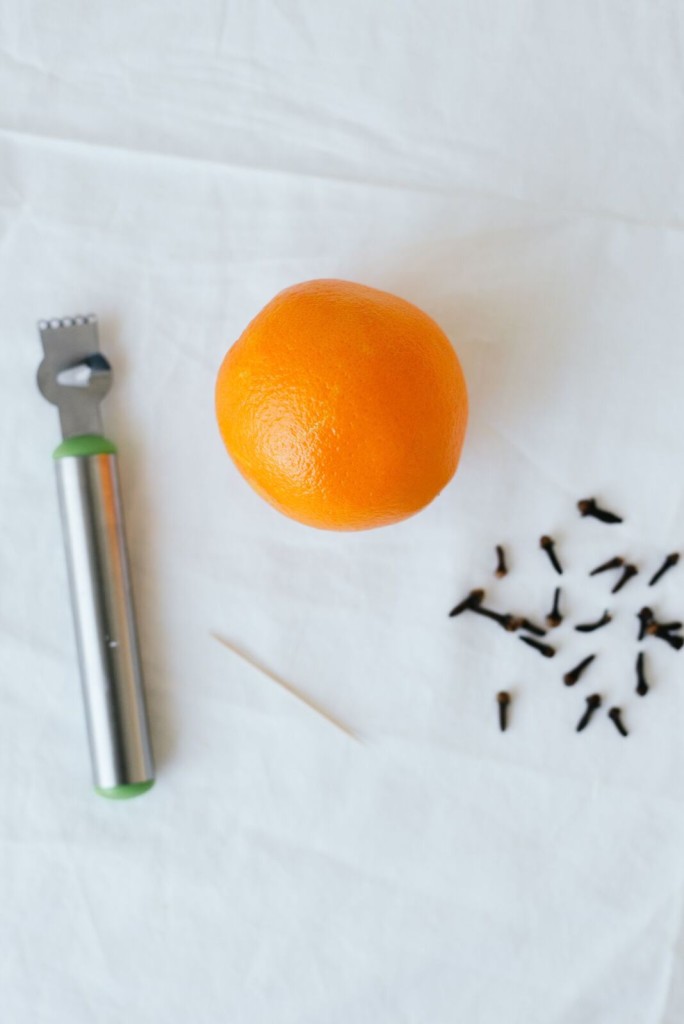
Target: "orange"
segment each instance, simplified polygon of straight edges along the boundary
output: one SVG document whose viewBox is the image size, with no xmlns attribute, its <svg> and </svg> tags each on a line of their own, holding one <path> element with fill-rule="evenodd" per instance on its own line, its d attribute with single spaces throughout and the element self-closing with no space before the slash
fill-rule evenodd
<svg viewBox="0 0 684 1024">
<path fill-rule="evenodd" d="M 468 405 L 466 385 L 460 363 L 446 335 L 430 317 L 414 305 L 394 295 L 359 284 L 338 280 L 312 280 L 283 290 L 257 314 L 227 354 L 219 370 L 216 388 L 216 412 L 222 439 L 237 468 L 258 493 L 284 514 L 311 526 L 337 530 L 359 530 L 391 524 L 411 516 L 430 502 L 452 478 L 458 463 L 466 426 Z"/>
</svg>

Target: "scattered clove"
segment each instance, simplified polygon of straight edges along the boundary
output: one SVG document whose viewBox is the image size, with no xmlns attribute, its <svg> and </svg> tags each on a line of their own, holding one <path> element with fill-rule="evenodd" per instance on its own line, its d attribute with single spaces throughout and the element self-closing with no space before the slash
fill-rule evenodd
<svg viewBox="0 0 684 1024">
<path fill-rule="evenodd" d="M 638 573 L 638 569 L 633 565 L 628 564 L 624 566 L 623 572 L 620 578 L 612 589 L 612 593 L 618 593 L 628 581 Z"/>
<path fill-rule="evenodd" d="M 667 623 L 660 623 L 659 625 L 661 630 L 668 632 L 678 631 L 681 630 L 684 623 L 681 621 L 672 621 Z"/>
<path fill-rule="evenodd" d="M 578 625 L 575 627 L 576 631 L 587 633 L 592 632 L 606 625 L 612 621 L 612 617 L 606 609 L 602 616 L 596 622 Z"/>
<path fill-rule="evenodd" d="M 558 574 L 562 574 L 563 571 L 555 551 L 555 543 L 553 539 L 547 535 L 543 535 L 540 539 L 540 547 L 546 552 L 553 567 Z"/>
<path fill-rule="evenodd" d="M 552 609 L 546 617 L 546 621 L 550 628 L 558 627 L 562 621 L 562 616 L 559 609 L 559 603 L 561 591 L 561 588 L 555 588 Z"/>
<path fill-rule="evenodd" d="M 498 613 L 485 607 L 479 603 L 472 606 L 470 610 L 475 613 L 493 620 L 508 632 L 514 632 L 521 627 L 521 619 L 511 614 L 506 614 Z"/>
<path fill-rule="evenodd" d="M 449 616 L 454 617 L 468 611 L 491 619 L 508 632 L 522 631 L 518 638 L 545 658 L 553 658 L 557 652 L 557 648 L 538 639 L 547 636 L 547 629 L 526 617 L 494 611 L 484 605 L 485 593 L 484 589 L 474 589 L 450 611 Z M 684 648 L 683 621 L 660 622 L 656 619 L 651 608 L 645 605 L 637 614 L 639 622 L 638 641 L 650 635 L 660 639 L 676 650 Z M 610 593 L 618 593 L 639 571 L 636 565 L 626 563 L 624 557 L 615 555 L 589 571 L 589 577 L 615 570 L 622 570 Z M 577 504 L 581 516 L 594 518 L 606 524 L 623 523 L 623 518 L 599 506 L 594 498 L 581 499 Z M 651 690 L 646 674 L 644 650 L 638 652 L 636 659 L 636 694 L 643 697 Z M 502 691 L 496 694 L 500 730 L 504 733 L 508 729 L 509 711 L 512 699 L 510 692 Z M 564 674 L 563 681 L 566 686 L 574 686 L 598 655 L 590 654 L 582 659 L 575 667 Z M 538 540 L 556 573 L 563 576 L 563 568 L 559 560 L 554 539 L 546 534 Z M 552 608 L 544 618 L 547 628 L 556 628 L 564 621 L 560 608 L 561 587 L 555 587 Z M 586 709 L 576 727 L 579 733 L 586 728 L 595 712 L 602 704 L 602 697 L 597 693 L 586 698 Z M 579 633 L 592 633 L 613 621 L 611 613 L 606 609 L 598 620 L 574 626 Z M 680 553 L 674 552 L 668 555 L 649 581 L 649 586 L 656 584 L 668 570 L 679 563 Z M 496 562 L 494 574 L 497 578 L 504 578 L 509 572 L 504 546 L 495 544 Z M 629 735 L 622 718 L 622 709 L 612 706 L 607 714 L 620 734 L 625 737 Z"/>
<path fill-rule="evenodd" d="M 449 617 L 454 617 L 459 615 L 468 610 L 472 610 L 481 603 L 485 595 L 485 591 L 481 589 L 477 589 L 471 591 L 463 601 L 462 601 L 449 612 Z"/>
<path fill-rule="evenodd" d="M 590 576 L 594 576 L 613 569 L 622 567 L 624 563 L 624 558 L 617 556 L 598 566 L 589 573 Z"/>
<path fill-rule="evenodd" d="M 587 707 L 576 728 L 577 733 L 583 731 L 589 723 L 591 718 L 596 710 L 601 706 L 601 696 L 597 694 L 594 694 L 587 697 L 586 700 Z"/>
<path fill-rule="evenodd" d="M 639 641 L 643 640 L 646 634 L 647 629 L 653 620 L 653 613 L 651 607 L 644 606 L 637 614 L 640 623 L 640 627 L 638 637 Z"/>
<path fill-rule="evenodd" d="M 578 500 L 577 506 L 582 517 L 592 517 L 604 523 L 613 524 L 622 523 L 623 521 L 621 517 L 598 506 L 594 498 Z"/>
<path fill-rule="evenodd" d="M 608 713 L 608 717 L 612 720 L 620 734 L 624 737 L 628 737 L 628 732 L 623 723 L 621 717 L 621 709 L 617 707 L 612 707 Z"/>
<path fill-rule="evenodd" d="M 636 689 L 636 693 L 641 696 L 645 696 L 648 692 L 649 686 L 645 678 L 644 669 L 644 654 L 643 651 L 638 654 L 636 662 L 637 684 Z"/>
<path fill-rule="evenodd" d="M 546 630 L 526 618 L 521 618 L 519 628 L 536 636 L 541 637 L 546 636 Z"/>
<path fill-rule="evenodd" d="M 675 635 L 658 623 L 654 621 L 647 626 L 646 631 L 647 635 L 654 636 L 665 641 L 675 650 L 680 650 L 684 644 L 684 638 L 680 635 Z"/>
<path fill-rule="evenodd" d="M 536 650 L 545 657 L 550 658 L 554 656 L 556 652 L 555 648 L 547 644 L 542 643 L 532 637 L 520 636 L 520 640 Z"/>
<path fill-rule="evenodd" d="M 581 676 L 592 661 L 595 659 L 596 655 L 592 654 L 581 661 L 576 667 L 565 674 L 563 678 L 566 686 L 571 686 L 577 683 Z"/>
<path fill-rule="evenodd" d="M 508 708 L 511 701 L 511 697 L 509 693 L 505 691 L 502 691 L 497 694 L 497 700 L 499 712 L 499 722 L 501 732 L 506 732 L 508 721 Z"/>
<path fill-rule="evenodd" d="M 678 563 L 680 557 L 679 553 L 674 552 L 668 555 L 661 566 L 653 576 L 649 582 L 649 586 L 652 586 L 659 581 L 662 576 L 672 567 Z"/>
<path fill-rule="evenodd" d="M 660 633 L 670 633 L 681 630 L 681 629 L 684 624 L 680 621 L 672 621 L 665 623 L 660 622 L 651 614 L 650 620 L 646 626 L 646 635 L 657 635 Z"/>
</svg>

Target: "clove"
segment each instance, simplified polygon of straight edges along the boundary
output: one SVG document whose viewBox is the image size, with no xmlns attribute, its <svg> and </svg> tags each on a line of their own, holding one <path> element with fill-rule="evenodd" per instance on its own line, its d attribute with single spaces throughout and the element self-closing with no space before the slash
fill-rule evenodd
<svg viewBox="0 0 684 1024">
<path fill-rule="evenodd" d="M 493 620 L 508 632 L 514 632 L 521 627 L 521 619 L 511 614 L 506 614 L 498 613 L 485 607 L 479 603 L 472 606 L 470 610 L 475 613 Z"/>
<path fill-rule="evenodd" d="M 647 635 L 654 636 L 665 641 L 675 650 L 680 650 L 684 644 L 684 638 L 680 635 L 675 635 L 657 622 L 653 621 L 647 626 L 646 631 Z"/>
<path fill-rule="evenodd" d="M 578 500 L 577 506 L 582 517 L 592 517 L 604 523 L 613 524 L 622 523 L 623 521 L 621 517 L 598 506 L 594 498 Z"/>
<path fill-rule="evenodd" d="M 541 637 L 546 636 L 546 630 L 526 618 L 521 618 L 519 628 L 536 636 Z"/>
<path fill-rule="evenodd" d="M 650 618 L 646 625 L 645 631 L 647 635 L 656 635 L 670 633 L 681 630 L 684 624 L 680 621 L 672 621 L 664 623 L 657 621 L 651 612 Z"/>
<path fill-rule="evenodd" d="M 562 621 L 562 616 L 559 609 L 559 604 L 561 589 L 559 588 L 555 588 L 552 609 L 546 617 L 547 624 L 552 628 L 558 627 Z"/>
<path fill-rule="evenodd" d="M 553 567 L 558 574 L 562 574 L 563 571 L 555 551 L 555 543 L 553 539 L 547 535 L 543 535 L 540 539 L 540 547 L 546 552 Z"/>
<path fill-rule="evenodd" d="M 591 662 L 595 659 L 596 655 L 592 654 L 581 661 L 576 667 L 565 674 L 563 678 L 566 686 L 575 685 Z"/>
<path fill-rule="evenodd" d="M 520 636 L 520 640 L 536 650 L 545 657 L 550 658 L 554 656 L 556 652 L 555 648 L 547 644 L 542 643 L 532 637 Z"/>
<path fill-rule="evenodd" d="M 583 731 L 589 723 L 591 718 L 596 710 L 601 706 L 601 696 L 597 694 L 594 694 L 587 697 L 586 700 L 587 707 L 576 728 L 577 733 Z"/>
<path fill-rule="evenodd" d="M 612 720 L 620 734 L 625 737 L 628 737 L 628 732 L 623 723 L 621 717 L 621 709 L 613 706 L 608 713 L 608 717 Z"/>
<path fill-rule="evenodd" d="M 656 636 L 658 632 L 663 633 L 675 633 L 683 627 L 684 623 L 656 623 L 654 619 L 646 628 L 646 633 L 650 636 Z"/>
<path fill-rule="evenodd" d="M 680 557 L 679 553 L 674 552 L 668 555 L 659 569 L 658 569 L 649 582 L 649 586 L 652 586 L 659 581 L 662 576 L 672 567 L 678 563 Z"/>
<path fill-rule="evenodd" d="M 643 640 L 649 626 L 653 620 L 653 613 L 651 607 L 644 606 L 637 614 L 640 623 L 640 627 L 638 637 L 639 641 Z"/>
<path fill-rule="evenodd" d="M 644 654 L 643 651 L 638 654 L 636 662 L 637 684 L 636 689 L 636 693 L 641 696 L 645 696 L 649 690 L 649 686 L 645 678 L 644 669 Z"/>
<path fill-rule="evenodd" d="M 624 558 L 617 556 L 598 566 L 589 573 L 591 577 L 612 569 L 621 567 L 624 563 Z"/>
<path fill-rule="evenodd" d="M 495 576 L 498 578 L 502 578 L 506 576 L 508 572 L 506 562 L 504 549 L 501 545 L 497 545 L 495 550 L 497 554 L 497 565 L 495 571 Z"/>
<path fill-rule="evenodd" d="M 638 573 L 638 569 L 633 565 L 628 564 L 624 566 L 622 574 L 620 578 L 612 589 L 612 593 L 616 593 L 621 590 L 626 583 L 634 576 Z"/>
<path fill-rule="evenodd" d="M 606 625 L 612 621 L 612 617 L 606 609 L 601 617 L 596 622 L 579 625 L 575 627 L 576 631 L 587 633 L 592 632 Z"/>
<path fill-rule="evenodd" d="M 511 697 L 509 693 L 505 691 L 502 691 L 497 694 L 497 699 L 499 714 L 499 722 L 501 732 L 506 732 L 508 721 L 508 708 L 511 701 Z"/>
<path fill-rule="evenodd" d="M 472 610 L 481 603 L 485 595 L 485 591 L 481 589 L 477 589 L 471 591 L 466 598 L 453 608 L 449 613 L 449 617 L 454 617 L 459 615 L 468 610 Z"/>
</svg>

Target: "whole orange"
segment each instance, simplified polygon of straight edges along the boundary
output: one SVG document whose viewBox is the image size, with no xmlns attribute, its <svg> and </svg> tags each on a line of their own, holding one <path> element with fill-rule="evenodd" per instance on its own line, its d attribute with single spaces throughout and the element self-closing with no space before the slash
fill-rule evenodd
<svg viewBox="0 0 684 1024">
<path fill-rule="evenodd" d="M 338 280 L 313 280 L 293 286 L 279 293 L 251 322 L 227 354 L 219 370 L 216 388 L 216 413 L 223 441 L 238 469 L 255 490 L 281 512 L 305 524 L 325 529 L 358 530 L 399 522 L 423 508 L 447 485 L 457 467 L 467 422 L 467 390 L 460 363 L 446 335 L 430 317 L 414 305 L 394 295 L 359 284 Z"/>
</svg>

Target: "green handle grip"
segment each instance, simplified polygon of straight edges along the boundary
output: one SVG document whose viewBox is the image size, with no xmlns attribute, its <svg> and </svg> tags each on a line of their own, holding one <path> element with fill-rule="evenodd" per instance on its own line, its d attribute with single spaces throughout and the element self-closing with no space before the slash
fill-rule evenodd
<svg viewBox="0 0 684 1024">
<path fill-rule="evenodd" d="M 53 458 L 58 459 L 69 457 L 82 457 L 103 454 L 117 454 L 117 447 L 113 442 L 100 435 L 80 435 L 66 439 L 53 451 Z"/>
</svg>

